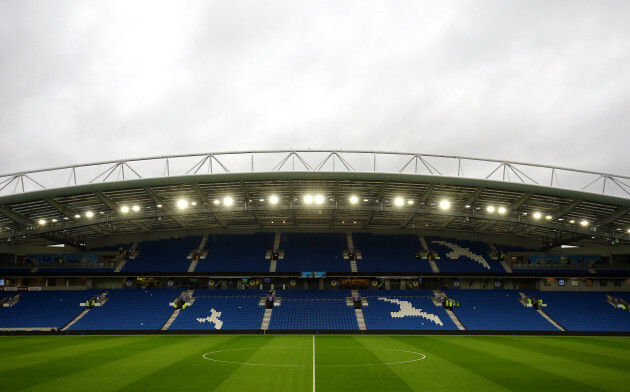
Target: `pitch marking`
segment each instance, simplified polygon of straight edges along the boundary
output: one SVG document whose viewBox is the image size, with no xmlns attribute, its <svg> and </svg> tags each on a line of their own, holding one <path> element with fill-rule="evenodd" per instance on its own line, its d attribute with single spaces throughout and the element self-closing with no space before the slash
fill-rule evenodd
<svg viewBox="0 0 630 392">
<path fill-rule="evenodd" d="M 379 363 L 355 364 L 346 364 L 320 365 L 320 367 L 355 367 L 378 366 L 402 364 L 416 362 L 425 359 L 427 355 L 417 352 L 406 350 L 383 348 L 353 347 L 329 347 L 329 349 L 362 349 L 371 350 L 394 351 L 418 355 L 418 357 L 413 359 L 402 361 Z M 238 351 L 268 349 L 295 349 L 295 347 L 256 347 L 252 348 L 244 348 L 220 350 L 206 353 L 202 355 L 203 358 L 210 361 L 241 365 L 259 366 L 280 367 L 307 367 L 312 365 L 282 364 L 255 363 L 221 360 L 208 357 L 214 354 L 225 352 Z M 315 386 L 315 357 L 314 336 L 313 338 L 313 362 L 312 366 L 313 370 L 313 383 Z"/>
</svg>

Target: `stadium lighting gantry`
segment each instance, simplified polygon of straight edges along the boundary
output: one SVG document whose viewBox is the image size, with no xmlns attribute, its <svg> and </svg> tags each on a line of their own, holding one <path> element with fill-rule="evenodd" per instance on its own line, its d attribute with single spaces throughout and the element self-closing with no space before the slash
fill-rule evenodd
<svg viewBox="0 0 630 392">
<path fill-rule="evenodd" d="M 439 204 L 440 208 L 443 210 L 448 210 L 450 208 L 451 204 L 449 200 L 441 200 Z"/>
</svg>

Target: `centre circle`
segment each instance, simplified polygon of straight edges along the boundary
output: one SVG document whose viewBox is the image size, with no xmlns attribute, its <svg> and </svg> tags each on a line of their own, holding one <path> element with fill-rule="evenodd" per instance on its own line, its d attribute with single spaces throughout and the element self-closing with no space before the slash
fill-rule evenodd
<svg viewBox="0 0 630 392">
<path fill-rule="evenodd" d="M 387 348 L 349 347 L 328 347 L 321 349 L 324 356 L 328 356 L 338 350 L 361 350 L 380 351 L 393 353 L 397 353 L 402 358 L 392 358 L 385 362 L 347 363 L 332 363 L 316 364 L 315 367 L 350 367 L 373 366 L 402 364 L 420 361 L 426 358 L 426 355 L 418 352 L 407 350 Z M 249 352 L 263 350 L 295 350 L 295 347 L 254 347 L 250 348 L 242 348 L 219 350 L 206 353 L 202 355 L 203 359 L 215 362 L 242 365 L 257 366 L 280 367 L 313 367 L 311 363 L 304 365 L 300 364 L 280 363 L 264 363 L 241 361 L 237 359 L 229 360 L 220 358 L 222 353 L 239 352 Z M 338 357 L 333 355 L 332 360 Z M 326 359 L 331 361 L 331 358 Z"/>
</svg>

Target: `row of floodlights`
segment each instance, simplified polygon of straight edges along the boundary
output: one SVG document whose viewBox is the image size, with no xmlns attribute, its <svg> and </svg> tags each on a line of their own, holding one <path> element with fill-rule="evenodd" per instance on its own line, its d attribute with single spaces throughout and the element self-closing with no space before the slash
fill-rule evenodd
<svg viewBox="0 0 630 392">
<path fill-rule="evenodd" d="M 324 203 L 326 199 L 322 194 L 308 194 L 303 197 L 304 204 L 313 204 L 320 205 Z M 497 207 L 490 205 L 486 207 L 486 211 L 491 214 L 496 212 L 502 215 L 507 214 L 507 209 L 502 206 Z M 216 205 L 232 206 L 235 203 L 232 197 L 226 197 L 221 200 L 216 198 L 213 202 Z M 141 206 L 135 205 L 132 206 L 124 205 L 119 208 L 121 213 L 126 214 L 132 211 L 137 212 L 141 211 Z M 179 209 L 187 209 L 189 205 L 196 206 L 197 202 L 194 201 L 189 203 L 186 199 L 179 199 L 176 204 Z M 396 197 L 393 204 L 400 207 L 406 204 L 411 205 L 415 204 L 413 200 L 406 200 L 401 197 Z M 443 210 L 448 210 L 451 206 L 451 201 L 444 199 L 439 202 L 439 207 Z M 279 197 L 272 194 L 269 198 L 269 203 L 275 206 L 279 201 Z M 348 199 L 351 204 L 358 204 L 360 200 L 359 196 L 353 195 Z M 536 211 L 531 215 L 536 221 L 542 218 L 542 213 Z M 585 227 L 589 225 L 589 221 L 583 220 L 578 223 Z M 94 216 L 93 212 L 89 211 L 85 213 L 85 217 L 90 218 Z M 40 225 L 44 225 L 48 223 L 44 218 L 38 221 Z M 550 221 L 554 218 L 550 215 L 546 215 L 545 219 Z M 81 214 L 76 214 L 73 218 L 77 219 L 81 218 Z M 59 219 L 52 219 L 51 223 L 57 223 Z M 577 222 L 573 219 L 568 222 L 574 224 Z M 162 208 L 162 204 L 157 204 L 156 208 Z M 465 206 L 466 209 L 471 208 L 470 204 Z M 264 198 L 259 200 L 264 203 Z M 363 199 L 365 203 L 369 199 Z M 525 211 L 523 215 L 529 215 Z M 65 216 L 63 220 L 69 220 Z M 561 217 L 558 221 L 564 221 Z M 630 229 L 627 230 L 630 234 Z"/>
</svg>

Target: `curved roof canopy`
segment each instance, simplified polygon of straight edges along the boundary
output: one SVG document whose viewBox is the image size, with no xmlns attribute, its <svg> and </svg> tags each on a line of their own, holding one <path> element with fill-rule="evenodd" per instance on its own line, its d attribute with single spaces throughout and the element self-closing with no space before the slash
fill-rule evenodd
<svg viewBox="0 0 630 392">
<path fill-rule="evenodd" d="M 587 244 L 608 245 L 613 242 L 630 244 L 630 188 L 626 184 L 630 178 L 595 172 L 522 163 L 459 157 L 386 152 L 352 151 L 254 151 L 170 156 L 106 162 L 0 175 L 0 241 L 5 244 L 41 244 L 64 243 L 79 246 L 92 238 L 166 231 L 198 230 L 223 231 L 252 230 L 369 230 L 447 232 L 461 232 L 532 239 L 547 247 L 563 244 Z"/>
</svg>

